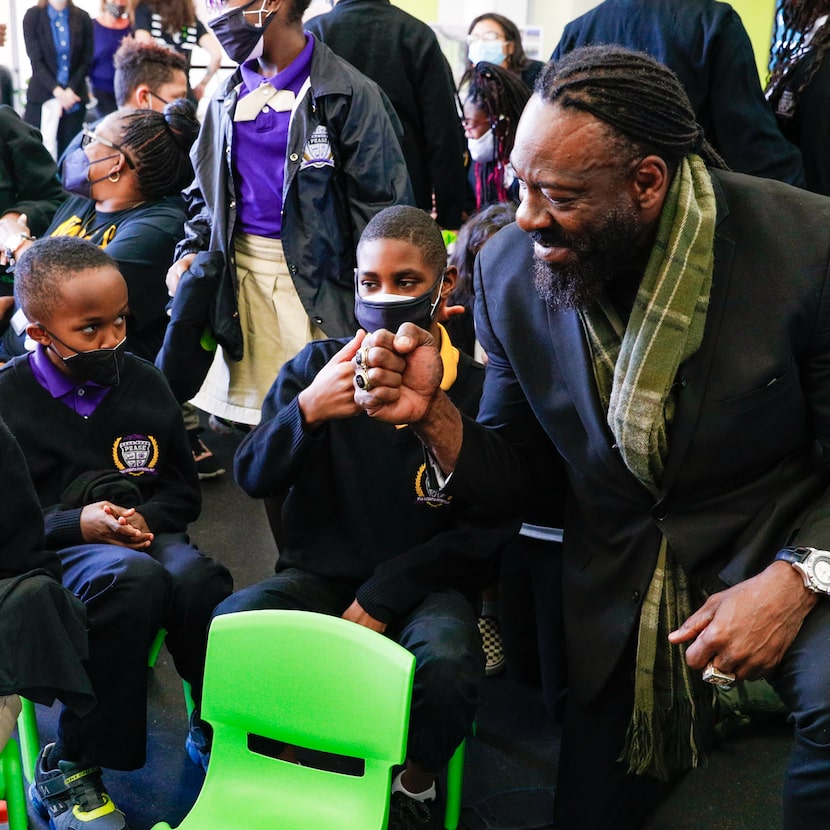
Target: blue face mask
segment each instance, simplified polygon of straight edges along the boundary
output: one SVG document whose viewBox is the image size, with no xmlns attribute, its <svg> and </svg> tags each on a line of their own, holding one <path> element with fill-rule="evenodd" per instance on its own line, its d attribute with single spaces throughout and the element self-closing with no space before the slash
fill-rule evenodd
<svg viewBox="0 0 830 830">
<path fill-rule="evenodd" d="M 64 160 L 62 172 L 62 186 L 65 191 L 88 199 L 92 198 L 92 186 L 109 178 L 105 176 L 90 182 L 89 175 L 91 163 L 82 147 L 78 147 L 68 154 Z M 113 155 L 100 159 L 95 162 L 105 161 L 119 156 Z"/>
<path fill-rule="evenodd" d="M 503 63 L 505 56 L 504 48 L 506 42 L 498 40 L 482 40 L 470 44 L 468 51 L 468 57 L 470 61 L 474 66 L 480 62 L 484 61 L 499 66 Z"/>
<path fill-rule="evenodd" d="M 441 292 L 445 270 L 428 291 L 421 295 L 414 297 L 382 293 L 375 294 L 370 298 L 360 296 L 358 289 L 359 274 L 355 273 L 355 315 L 361 327 L 370 333 L 382 328 L 395 333 L 403 323 L 410 322 L 426 330 L 430 328 L 441 300 Z M 437 298 L 432 300 L 437 288 Z"/>
<path fill-rule="evenodd" d="M 273 19 L 273 11 L 265 11 L 266 0 L 262 0 L 259 9 L 252 11 L 246 11 L 259 0 L 252 0 L 248 4 L 230 9 L 221 13 L 209 21 L 209 26 L 230 58 L 239 64 L 258 58 L 263 54 L 264 44 L 263 33 Z M 256 20 L 256 25 L 249 23 L 246 15 Z"/>
</svg>

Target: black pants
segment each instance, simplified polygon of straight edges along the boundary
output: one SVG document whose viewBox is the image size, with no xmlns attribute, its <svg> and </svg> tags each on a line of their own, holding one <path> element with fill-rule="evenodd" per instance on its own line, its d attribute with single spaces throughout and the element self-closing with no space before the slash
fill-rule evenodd
<svg viewBox="0 0 830 830">
<path fill-rule="evenodd" d="M 146 752 L 147 663 L 149 646 L 162 626 L 168 630 L 167 645 L 179 674 L 193 686 L 195 700 L 200 699 L 208 626 L 213 608 L 232 592 L 232 578 L 224 566 L 199 552 L 185 534 L 158 534 L 148 552 L 107 544 L 84 544 L 60 550 L 64 585 L 83 601 L 87 608 L 90 658 L 85 665 L 98 701 L 90 714 L 80 717 L 66 708 L 60 713 L 58 736 L 69 757 L 119 769 L 134 769 L 144 765 Z"/>
</svg>

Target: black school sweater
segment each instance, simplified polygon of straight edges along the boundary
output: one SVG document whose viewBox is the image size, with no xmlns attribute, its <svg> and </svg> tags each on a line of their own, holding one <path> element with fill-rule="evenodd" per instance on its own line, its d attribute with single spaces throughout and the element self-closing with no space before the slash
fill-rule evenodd
<svg viewBox="0 0 830 830">
<path fill-rule="evenodd" d="M 312 434 L 305 430 L 296 398 L 347 340 L 331 340 L 309 343 L 297 357 L 285 364 L 263 403 L 263 421 L 240 444 L 235 459 L 235 475 L 241 487 L 254 497 L 285 496 L 282 514 L 283 533 L 277 570 L 290 567 L 304 569 L 351 588 L 365 611 L 387 624 L 409 611 L 429 593 L 454 588 L 473 599 L 491 581 L 497 553 L 518 531 L 519 522 L 498 520 L 473 505 L 445 498 L 428 485 L 422 444 L 412 430 L 379 422 L 364 414 L 328 422 Z M 461 353 L 457 379 L 447 394 L 462 412 L 475 418 L 483 385 L 484 368 Z"/>
<path fill-rule="evenodd" d="M 198 477 L 179 408 L 162 374 L 148 362 L 127 353 L 119 384 L 113 387 L 89 418 L 84 418 L 50 395 L 36 380 L 30 368 L 28 354 L 15 359 L 0 370 L 0 414 L 23 451 L 44 516 L 47 546 L 57 549 L 83 543 L 80 528 L 81 506 L 70 507 L 63 501 L 66 490 L 81 475 L 96 471 L 118 473 L 138 487 L 142 502 L 137 508 L 153 533 L 182 532 L 200 514 Z"/>
</svg>

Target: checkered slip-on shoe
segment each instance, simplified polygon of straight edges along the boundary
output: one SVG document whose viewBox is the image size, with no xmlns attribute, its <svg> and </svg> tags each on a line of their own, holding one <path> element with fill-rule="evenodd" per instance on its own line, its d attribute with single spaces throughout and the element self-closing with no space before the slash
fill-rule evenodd
<svg viewBox="0 0 830 830">
<path fill-rule="evenodd" d="M 489 616 L 480 616 L 478 620 L 478 626 L 486 659 L 485 672 L 487 676 L 492 676 L 502 671 L 505 666 L 505 655 L 498 620 Z"/>
</svg>

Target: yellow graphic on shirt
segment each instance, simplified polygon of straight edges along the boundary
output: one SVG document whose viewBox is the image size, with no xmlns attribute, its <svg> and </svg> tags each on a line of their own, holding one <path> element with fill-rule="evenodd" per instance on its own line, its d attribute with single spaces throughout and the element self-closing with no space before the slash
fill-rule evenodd
<svg viewBox="0 0 830 830">
<path fill-rule="evenodd" d="M 435 508 L 448 505 L 451 501 L 451 497 L 445 495 L 431 486 L 427 475 L 426 464 L 421 464 L 416 473 L 415 481 L 416 501 L 421 503 L 425 503 L 429 506 Z"/>
<path fill-rule="evenodd" d="M 103 229 L 100 227 L 88 229 L 88 222 L 84 220 L 79 216 L 73 215 L 60 224 L 50 235 L 54 237 L 69 236 L 78 237 L 84 239 L 90 239 L 98 234 Z M 104 229 L 100 238 L 96 243 L 101 249 L 105 249 L 115 235 L 117 230 L 117 225 L 113 224 Z"/>
</svg>

